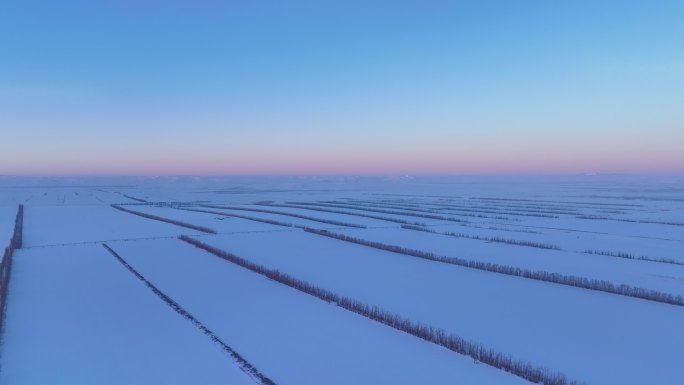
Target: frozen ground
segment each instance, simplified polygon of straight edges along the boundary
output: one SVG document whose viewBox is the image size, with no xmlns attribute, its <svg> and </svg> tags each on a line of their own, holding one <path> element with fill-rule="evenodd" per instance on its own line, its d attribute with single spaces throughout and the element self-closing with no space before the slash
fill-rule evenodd
<svg viewBox="0 0 684 385">
<path fill-rule="evenodd" d="M 528 381 L 291 288 L 175 239 L 182 234 L 327 290 L 480 344 L 518 360 L 566 374 L 568 378 L 592 384 L 681 384 L 684 372 L 680 364 L 684 351 L 684 306 L 431 261 L 305 232 L 306 227 L 440 255 L 633 286 L 676 296 L 684 293 L 684 179 L 672 177 L 646 178 L 612 176 L 532 179 L 478 178 L 135 178 L 45 179 L 0 177 L 0 242 L 8 243 L 19 203 L 25 206 L 23 247 L 14 254 L 0 357 L 0 384 L 111 384 L 264 383 L 264 377 L 278 384 L 359 384 L 396 383 L 518 384 Z M 246 361 L 234 358 L 211 338 L 219 339 Z M 101 246 L 105 242 L 128 263 L 128 268 Z M 253 367 L 265 377 L 247 376 L 246 367 Z M 402 228 L 407 222 L 423 230 Z M 112 203 L 139 215 L 113 208 Z M 202 227 L 203 232 L 182 224 Z"/>
<path fill-rule="evenodd" d="M 417 320 L 482 342 L 520 358 L 570 373 L 591 383 L 642 384 L 649 381 L 674 384 L 681 378 L 682 370 L 678 363 L 684 352 L 684 334 L 675 331 L 684 321 L 684 308 L 587 290 L 463 268 L 424 260 L 347 243 L 302 232 L 264 234 L 256 242 L 251 234 L 228 237 L 221 236 L 204 241 L 250 260 L 285 272 L 338 293 L 370 303 Z M 643 366 L 650 367 L 650 371 L 643 371 Z"/>
<path fill-rule="evenodd" d="M 17 253 L 14 261 L 11 293 L 13 300 L 7 311 L 6 332 L 3 337 L 2 366 L 0 373 L 0 384 L 155 384 L 184 383 L 223 384 L 227 383 L 250 384 L 250 379 L 235 365 L 231 365 L 230 357 L 188 321 L 178 316 L 113 258 L 99 245 L 27 249 Z"/>
<path fill-rule="evenodd" d="M 229 342 L 258 368 L 267 368 L 269 376 L 277 383 L 292 384 L 346 384 L 369 383 L 413 384 L 450 382 L 466 384 L 495 383 L 525 383 L 520 379 L 510 378 L 505 373 L 484 365 L 474 365 L 472 359 L 454 354 L 438 346 L 424 343 L 418 339 L 272 281 L 177 240 L 154 240 L 145 242 L 130 242 L 117 245 L 116 250 L 127 259 L 137 270 L 186 307 L 193 314 L 202 320 L 223 339 Z"/>
</svg>

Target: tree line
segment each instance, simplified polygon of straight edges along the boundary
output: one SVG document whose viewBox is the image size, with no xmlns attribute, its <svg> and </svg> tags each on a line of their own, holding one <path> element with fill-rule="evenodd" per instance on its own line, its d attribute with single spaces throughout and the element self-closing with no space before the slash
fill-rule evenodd
<svg viewBox="0 0 684 385">
<path fill-rule="evenodd" d="M 328 207 L 348 209 L 380 213 L 398 215 L 415 217 L 431 219 L 465 223 L 470 223 L 464 220 L 432 214 L 424 214 L 412 212 L 398 211 L 374 208 L 342 204 L 319 203 L 297 202 L 299 204 L 304 205 L 308 205 Z"/>
<path fill-rule="evenodd" d="M 667 221 L 663 221 L 644 219 L 640 219 L 618 218 L 605 216 L 591 215 L 579 215 L 575 217 L 579 219 L 602 220 L 609 220 L 616 221 L 633 223 L 650 224 L 658 224 L 676 226 L 684 226 L 684 222 Z"/>
<path fill-rule="evenodd" d="M 189 228 L 195 230 L 206 233 L 212 234 L 216 234 L 216 231 L 207 227 L 199 226 L 175 220 L 158 216 L 137 211 L 125 208 L 120 206 L 121 205 L 112 204 L 111 207 L 124 212 L 139 216 L 145 218 L 168 223 L 183 227 Z"/>
<path fill-rule="evenodd" d="M 290 223 L 269 219 L 253 217 L 244 215 L 222 212 L 217 211 L 186 208 L 176 207 L 176 209 L 181 210 L 213 214 L 228 217 L 232 217 L 244 219 L 274 225 L 288 227 L 294 227 L 294 225 Z"/>
<path fill-rule="evenodd" d="M 622 258 L 627 259 L 640 260 L 654 262 L 665 263 L 679 265 L 684 265 L 684 261 L 680 261 L 669 258 L 658 258 L 654 257 L 640 256 L 632 254 L 625 252 L 616 252 L 600 250 L 587 249 L 584 253 L 589 254 L 608 256 Z"/>
<path fill-rule="evenodd" d="M 415 206 L 409 207 L 400 204 L 390 203 L 367 203 L 363 201 L 353 200 L 355 201 L 346 201 L 342 202 L 338 201 L 322 201 L 323 203 L 338 204 L 352 204 L 363 207 L 383 208 L 392 209 L 404 210 L 412 212 L 416 212 L 436 214 L 441 214 L 438 210 Z M 501 216 L 490 216 L 482 214 L 468 213 L 448 213 L 451 215 L 461 216 L 465 217 L 482 218 L 492 219 L 511 220 L 510 218 Z M 473 210 L 472 210 L 473 212 L 478 212 Z M 470 210 L 464 210 L 467 211 L 472 211 Z"/>
<path fill-rule="evenodd" d="M 357 224 L 332 220 L 317 218 L 299 214 L 284 212 L 273 210 L 262 209 L 241 207 L 227 206 L 201 205 L 203 207 L 221 209 L 248 211 L 266 213 L 294 217 L 313 221 L 323 223 L 339 226 L 359 228 L 366 228 L 366 226 Z"/>
<path fill-rule="evenodd" d="M 18 211 L 15 220 L 14 230 L 8 246 L 4 250 L 2 260 L 0 263 L 0 335 L 2 332 L 4 324 L 7 301 L 8 292 L 12 261 L 14 251 L 21 248 L 23 243 L 23 224 L 24 206 L 20 204 L 18 207 Z"/>
<path fill-rule="evenodd" d="M 408 225 L 401 225 L 402 228 L 421 231 L 454 237 L 485 241 L 488 242 L 500 243 L 544 249 L 555 250 L 562 250 L 559 246 L 531 241 L 523 240 L 508 239 L 500 237 L 490 237 L 466 234 L 465 233 L 447 232 L 441 233 L 424 227 Z"/>
<path fill-rule="evenodd" d="M 115 251 L 109 246 L 103 243 L 102 246 L 127 269 L 139 279 L 161 299 L 174 310 L 182 316 L 191 322 L 213 341 L 222 347 L 222 349 L 230 355 L 244 371 L 254 378 L 262 385 L 275 385 L 275 383 L 263 374 L 238 353 L 229 346 L 196 318 L 179 304 L 160 290 L 129 264 Z"/>
<path fill-rule="evenodd" d="M 582 277 L 538 270 L 531 270 L 512 266 L 453 257 L 440 256 L 433 253 L 370 241 L 324 230 L 305 228 L 304 231 L 370 247 L 438 262 L 502 274 L 586 289 L 599 291 L 663 303 L 680 306 L 684 306 L 684 297 L 659 291 L 622 284 L 614 284 L 609 281 Z"/>
<path fill-rule="evenodd" d="M 378 307 L 369 305 L 348 297 L 342 296 L 279 271 L 252 262 L 243 258 L 182 234 L 179 239 L 225 260 L 285 285 L 368 318 L 417 337 L 496 368 L 510 373 L 534 383 L 549 385 L 580 385 L 580 382 L 568 379 L 566 375 L 513 358 L 508 355 L 486 347 L 478 342 L 470 341 L 444 330 L 413 321 Z"/>
<path fill-rule="evenodd" d="M 412 222 L 404 220 L 392 218 L 385 217 L 363 213 L 354 212 L 331 209 L 327 208 L 313 207 L 309 206 L 305 206 L 306 203 L 291 202 L 285 202 L 285 204 L 267 204 L 267 206 L 280 207 L 286 207 L 295 208 L 314 211 L 325 212 L 349 215 L 374 219 L 396 223 L 403 224 L 407 224 L 424 225 L 424 223 L 418 222 Z"/>
</svg>

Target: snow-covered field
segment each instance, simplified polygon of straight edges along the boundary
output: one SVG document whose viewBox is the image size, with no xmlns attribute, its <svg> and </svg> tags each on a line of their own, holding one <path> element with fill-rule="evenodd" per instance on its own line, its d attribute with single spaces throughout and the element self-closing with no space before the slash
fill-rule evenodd
<svg viewBox="0 0 684 385">
<path fill-rule="evenodd" d="M 12 304 L 7 308 L 6 331 L 3 337 L 1 384 L 165 384 L 169 383 L 244 384 L 253 383 L 236 365 L 232 365 L 222 350 L 189 322 L 175 314 L 99 245 L 25 249 L 15 255 L 11 291 Z"/>
<path fill-rule="evenodd" d="M 472 342 L 522 363 L 566 375 L 570 382 L 593 384 L 681 384 L 683 380 L 684 332 L 684 180 L 675 178 L 586 177 L 517 180 L 489 178 L 238 178 L 0 179 L 0 241 L 8 244 L 19 204 L 24 205 L 23 247 L 14 253 L 0 352 L 0 384 L 137 384 L 238 383 L 317 384 L 515 384 L 530 383 L 524 377 L 431 342 L 417 333 L 402 331 L 244 267 L 244 263 L 287 275 L 315 287 Z M 577 286 L 557 278 L 543 280 L 481 267 L 484 263 L 582 280 Z M 241 258 L 241 266 L 176 238 L 181 234 Z M 311 229 L 354 237 L 362 245 L 306 230 Z M 590 282 L 607 282 L 618 289 L 600 290 Z M 625 295 L 620 284 L 640 289 Z M 435 261 L 416 256 L 421 253 L 437 256 Z"/>
</svg>

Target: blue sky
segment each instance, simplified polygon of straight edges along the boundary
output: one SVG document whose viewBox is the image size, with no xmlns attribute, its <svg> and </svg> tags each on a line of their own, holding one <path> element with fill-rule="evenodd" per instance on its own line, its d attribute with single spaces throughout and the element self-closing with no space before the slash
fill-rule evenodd
<svg viewBox="0 0 684 385">
<path fill-rule="evenodd" d="M 186 1 L 7 1 L 0 4 L 0 174 L 252 174 L 674 172 L 684 170 L 684 3 L 675 1 L 450 1 Z"/>
</svg>

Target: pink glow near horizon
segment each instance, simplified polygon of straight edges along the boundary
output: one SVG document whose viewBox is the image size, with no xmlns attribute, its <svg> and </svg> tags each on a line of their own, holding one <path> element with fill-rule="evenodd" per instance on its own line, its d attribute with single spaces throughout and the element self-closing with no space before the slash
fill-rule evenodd
<svg viewBox="0 0 684 385">
<path fill-rule="evenodd" d="M 684 173 L 684 155 L 665 151 L 643 151 L 628 157 L 618 153 L 606 153 L 562 154 L 489 151 L 484 150 L 464 153 L 459 150 L 452 151 L 372 154 L 367 152 L 305 153 L 294 154 L 280 153 L 249 154 L 183 153 L 175 157 L 159 154 L 155 156 L 132 154 L 122 159 L 115 155 L 87 156 L 74 156 L 67 160 L 59 160 L 43 155 L 43 159 L 35 159 L 29 162 L 0 165 L 0 174 L 33 175 L 220 175 L 279 175 L 364 174 L 527 174 L 582 173 Z"/>
</svg>

